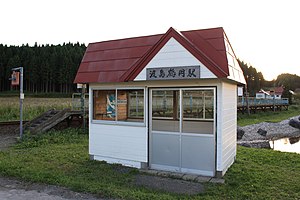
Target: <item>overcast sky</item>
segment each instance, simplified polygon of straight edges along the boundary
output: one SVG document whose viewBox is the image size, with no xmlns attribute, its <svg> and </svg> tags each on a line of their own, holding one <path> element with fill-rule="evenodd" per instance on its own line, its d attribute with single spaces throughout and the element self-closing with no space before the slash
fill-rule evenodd
<svg viewBox="0 0 300 200">
<path fill-rule="evenodd" d="M 179 31 L 217 27 L 223 27 L 228 37 L 237 57 L 261 71 L 267 80 L 275 79 L 280 73 L 288 73 L 300 75 L 300 1 L 296 0 L 206 0 L 153 0 L 149 1 L 137 0 L 58 0 L 0 0 L 0 43 L 10 45 L 18 45 L 27 44 L 32 45 L 36 42 L 40 44 L 57 44 L 65 42 L 73 42 L 88 43 L 122 38 L 165 33 L 171 26 Z"/>
</svg>

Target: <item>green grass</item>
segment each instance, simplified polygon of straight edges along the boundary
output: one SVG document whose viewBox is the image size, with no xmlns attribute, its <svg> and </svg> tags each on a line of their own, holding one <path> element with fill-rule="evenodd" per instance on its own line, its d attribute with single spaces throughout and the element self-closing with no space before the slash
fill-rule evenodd
<svg viewBox="0 0 300 200">
<path fill-rule="evenodd" d="M 4 152 L 0 152 L 0 175 L 14 177 L 30 181 L 46 183 L 69 187 L 74 190 L 78 191 L 94 193 L 102 197 L 109 197 L 125 199 L 300 199 L 300 155 L 293 153 L 285 153 L 268 150 L 239 147 L 236 162 L 228 171 L 225 176 L 225 184 L 205 184 L 206 193 L 192 196 L 179 195 L 138 187 L 133 184 L 135 175 L 139 173 L 137 170 L 116 165 L 110 165 L 103 162 L 89 160 L 88 151 L 88 135 L 84 134 L 79 130 L 73 129 L 69 129 L 62 131 L 50 132 L 46 134 L 38 136 L 26 136 L 22 142 Z"/>
<path fill-rule="evenodd" d="M 51 109 L 55 109 L 60 110 L 67 108 L 71 108 L 72 104 L 72 99 L 70 98 L 39 98 L 25 97 L 23 104 L 23 119 L 26 120 L 31 120 L 43 113 Z M 20 111 L 19 104 L 19 99 L 16 97 L 0 97 L 0 121 L 7 121 L 18 120 L 20 119 L 19 115 Z"/>
<path fill-rule="evenodd" d="M 33 97 L 44 98 L 70 98 L 72 97 L 72 93 L 59 93 L 55 92 L 41 93 L 30 92 L 24 91 L 26 97 L 35 98 Z M 18 98 L 20 94 L 20 91 L 18 90 L 14 90 L 12 91 L 4 91 L 0 93 L 0 97 L 14 97 Z"/>
<path fill-rule="evenodd" d="M 253 114 L 251 113 L 250 115 L 238 113 L 238 125 L 240 126 L 244 126 L 252 124 L 254 124 L 262 122 L 279 122 L 286 119 L 299 115 L 300 115 L 300 105 L 291 105 L 290 107 L 289 105 L 289 110 L 285 111 L 271 112 L 273 111 L 264 112 L 260 112 Z"/>
</svg>

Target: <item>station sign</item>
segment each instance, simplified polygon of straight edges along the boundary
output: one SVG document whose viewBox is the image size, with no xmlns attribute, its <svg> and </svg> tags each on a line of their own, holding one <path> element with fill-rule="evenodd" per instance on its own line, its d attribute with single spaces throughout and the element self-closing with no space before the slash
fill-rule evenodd
<svg viewBox="0 0 300 200">
<path fill-rule="evenodd" d="M 200 66 L 182 66 L 180 67 L 168 67 L 152 68 L 148 68 L 146 72 L 146 80 L 169 80 L 188 79 L 199 79 L 200 77 Z"/>
<path fill-rule="evenodd" d="M 11 84 L 12 86 L 16 86 L 20 84 L 20 79 L 19 81 L 20 73 L 20 72 L 13 71 L 11 77 L 10 81 L 11 79 Z"/>
</svg>

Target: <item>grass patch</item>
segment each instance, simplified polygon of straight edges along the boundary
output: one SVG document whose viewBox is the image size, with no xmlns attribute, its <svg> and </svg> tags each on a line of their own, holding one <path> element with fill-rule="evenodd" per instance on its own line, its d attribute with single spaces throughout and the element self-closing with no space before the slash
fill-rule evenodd
<svg viewBox="0 0 300 200">
<path fill-rule="evenodd" d="M 40 93 L 30 92 L 24 91 L 25 95 L 25 97 L 29 97 L 31 98 L 35 97 L 42 98 L 70 98 L 72 97 L 72 93 L 56 93 L 58 92 Z M 20 92 L 19 90 L 15 90 L 11 91 L 4 91 L 0 93 L 0 97 L 14 97 L 19 98 Z"/>
<path fill-rule="evenodd" d="M 285 153 L 269 150 L 238 147 L 238 152 L 237 159 L 234 165 L 230 168 L 225 177 L 226 182 L 222 185 L 216 184 L 205 184 L 206 188 L 206 193 L 192 196 L 179 195 L 156 191 L 133 185 L 135 175 L 139 173 L 137 170 L 116 165 L 110 165 L 103 162 L 89 160 L 88 151 L 88 136 L 77 129 L 68 129 L 63 131 L 53 131 L 43 135 L 35 136 L 26 135 L 22 142 L 3 152 L 0 152 L 0 174 L 6 176 L 11 176 L 35 182 L 39 182 L 65 186 L 77 191 L 94 193 L 102 197 L 110 198 L 108 197 L 127 199 L 299 199 L 300 195 L 300 155 L 293 153 Z"/>
<path fill-rule="evenodd" d="M 261 112 L 256 113 L 252 114 L 252 112 L 250 115 L 238 113 L 238 125 L 240 126 L 244 126 L 258 123 L 263 122 L 279 122 L 286 119 L 299 115 L 300 115 L 300 105 L 291 105 L 290 107 L 289 105 L 289 110 L 285 111 L 271 112 L 273 111 Z"/>
<path fill-rule="evenodd" d="M 37 98 L 25 97 L 23 104 L 23 119 L 26 120 L 31 120 L 45 112 L 51 109 L 55 109 L 60 110 L 67 108 L 71 108 L 72 106 L 72 99 L 70 98 Z M 16 97 L 11 97 L 1 98 L 0 96 L 0 121 L 5 121 L 20 120 L 19 115 L 20 111 L 19 104 L 19 99 Z"/>
</svg>

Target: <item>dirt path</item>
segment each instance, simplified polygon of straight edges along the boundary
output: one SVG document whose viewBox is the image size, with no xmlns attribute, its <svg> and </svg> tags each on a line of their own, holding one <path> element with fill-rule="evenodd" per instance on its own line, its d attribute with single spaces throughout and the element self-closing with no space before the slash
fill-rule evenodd
<svg viewBox="0 0 300 200">
<path fill-rule="evenodd" d="M 61 187 L 50 185 L 32 183 L 21 181 L 15 179 L 7 178 L 0 177 L 0 199 L 3 200 L 88 200 L 86 199 L 93 200 L 100 200 L 94 196 L 90 194 L 80 193 L 74 192 L 68 189 Z"/>
<path fill-rule="evenodd" d="M 50 185 L 33 183 L 22 181 L 16 179 L 4 177 L 0 177 L 0 199 L 3 200 L 63 200 L 84 200 L 82 199 L 100 200 L 94 196 L 90 194 L 80 193 L 74 192 L 66 188 Z M 17 142 L 17 138 L 20 135 L 14 131 L 18 128 L 18 125 L 8 125 L 6 126 L 0 126 L 0 151 L 4 151 L 9 147 Z"/>
<path fill-rule="evenodd" d="M 6 126 L 1 126 L 0 129 L 0 150 L 4 150 L 6 149 L 17 141 L 17 139 L 16 138 L 20 135 L 15 131 L 18 127 L 18 125 L 8 125 Z"/>
</svg>

